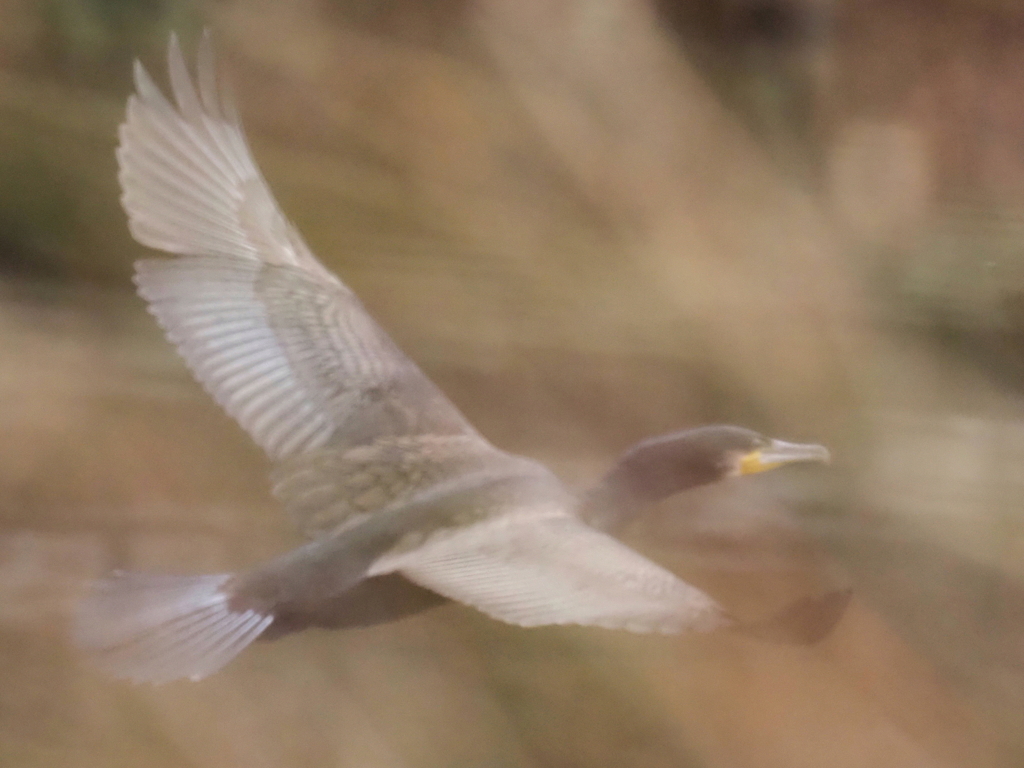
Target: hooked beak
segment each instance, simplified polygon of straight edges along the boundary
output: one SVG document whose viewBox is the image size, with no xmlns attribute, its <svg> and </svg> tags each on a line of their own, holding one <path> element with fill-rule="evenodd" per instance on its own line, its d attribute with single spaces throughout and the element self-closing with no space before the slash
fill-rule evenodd
<svg viewBox="0 0 1024 768">
<path fill-rule="evenodd" d="M 830 462 L 830 452 L 823 446 L 815 444 L 801 444 L 772 439 L 766 447 L 755 450 L 743 455 L 739 462 L 739 474 L 744 475 L 757 473 L 777 468 L 787 464 L 813 461 L 826 463 Z"/>
</svg>

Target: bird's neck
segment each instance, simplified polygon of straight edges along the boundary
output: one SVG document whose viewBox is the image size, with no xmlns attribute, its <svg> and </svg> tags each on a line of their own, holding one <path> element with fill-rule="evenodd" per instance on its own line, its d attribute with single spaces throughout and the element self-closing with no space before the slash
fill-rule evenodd
<svg viewBox="0 0 1024 768">
<path fill-rule="evenodd" d="M 722 471 L 704 461 L 689 441 L 680 437 L 669 436 L 640 442 L 624 452 L 598 483 L 582 496 L 579 514 L 590 524 L 605 530 L 611 530 L 623 525 L 653 504 L 683 491 L 713 482 L 720 477 Z"/>
</svg>

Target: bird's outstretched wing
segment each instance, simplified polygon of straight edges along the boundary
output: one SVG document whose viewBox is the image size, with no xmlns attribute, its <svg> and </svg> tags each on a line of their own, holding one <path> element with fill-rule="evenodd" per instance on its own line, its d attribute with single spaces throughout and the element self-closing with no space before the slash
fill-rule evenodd
<svg viewBox="0 0 1024 768">
<path fill-rule="evenodd" d="M 200 47 L 197 93 L 175 38 L 169 46 L 169 72 L 175 103 L 168 102 L 138 62 L 135 68 L 136 93 L 130 98 L 118 150 L 123 203 L 133 236 L 142 244 L 179 255 L 176 259 L 146 260 L 137 263 L 136 282 L 142 296 L 199 381 L 273 459 L 281 459 L 324 446 L 350 447 L 383 438 L 423 434 L 477 436 L 463 416 L 381 330 L 349 289 L 319 263 L 279 209 L 251 155 L 235 112 L 219 95 L 208 36 Z"/>
<path fill-rule="evenodd" d="M 495 516 L 468 527 L 437 535 L 413 549 L 386 554 L 369 569 L 370 576 L 399 572 L 412 581 L 442 595 L 475 608 L 500 621 L 526 627 L 571 624 L 643 632 L 712 631 L 735 623 L 713 598 L 604 533 L 590 527 L 557 504 L 525 508 L 512 514 Z"/>
</svg>

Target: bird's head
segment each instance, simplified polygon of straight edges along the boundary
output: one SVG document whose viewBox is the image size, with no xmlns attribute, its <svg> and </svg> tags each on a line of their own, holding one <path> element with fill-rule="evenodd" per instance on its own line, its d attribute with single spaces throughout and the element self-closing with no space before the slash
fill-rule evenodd
<svg viewBox="0 0 1024 768">
<path fill-rule="evenodd" d="M 829 462 L 830 452 L 821 445 L 794 443 L 767 437 L 750 429 L 725 425 L 715 425 L 682 431 L 643 440 L 626 451 L 605 477 L 605 482 L 636 501 L 653 502 L 690 488 L 737 476 L 757 473 L 799 462 Z"/>
<path fill-rule="evenodd" d="M 692 431 L 698 433 L 707 431 L 707 435 L 695 435 L 694 440 L 705 443 L 702 449 L 707 457 L 718 455 L 717 466 L 722 478 L 760 473 L 794 463 L 809 462 L 827 463 L 831 460 L 830 452 L 823 445 L 791 442 L 765 436 L 752 430 L 729 426 L 714 426 Z"/>
</svg>

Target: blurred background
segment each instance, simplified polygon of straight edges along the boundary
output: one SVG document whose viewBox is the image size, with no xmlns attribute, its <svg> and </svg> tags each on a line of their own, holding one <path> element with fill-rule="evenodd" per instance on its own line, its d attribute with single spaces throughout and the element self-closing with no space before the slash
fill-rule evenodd
<svg viewBox="0 0 1024 768">
<path fill-rule="evenodd" d="M 1015 766 L 1024 764 L 1024 10 L 1015 3 L 989 0 L 0 0 L 0 764 L 6 767 L 459 766 Z M 788 439 L 828 443 L 837 459 L 830 469 L 797 467 L 672 499 L 625 533 L 628 542 L 712 593 L 743 619 L 761 619 L 799 596 L 851 584 L 856 597 L 831 636 L 815 647 L 772 646 L 736 636 L 650 637 L 572 628 L 517 630 L 455 605 L 385 626 L 339 633 L 311 632 L 253 648 L 206 682 L 135 688 L 95 673 L 68 642 L 68 614 L 85 581 L 116 567 L 192 572 L 242 568 L 299 542 L 268 493 L 267 462 L 193 381 L 131 290 L 131 263 L 145 251 L 131 241 L 120 206 L 114 152 L 136 57 L 163 83 L 166 40 L 176 30 L 188 52 L 208 24 L 259 161 L 277 197 L 316 253 L 350 285 L 396 340 L 498 446 L 545 460 L 574 488 L 592 482 L 617 452 L 644 436 L 709 422 L 735 422 Z"/>
</svg>

